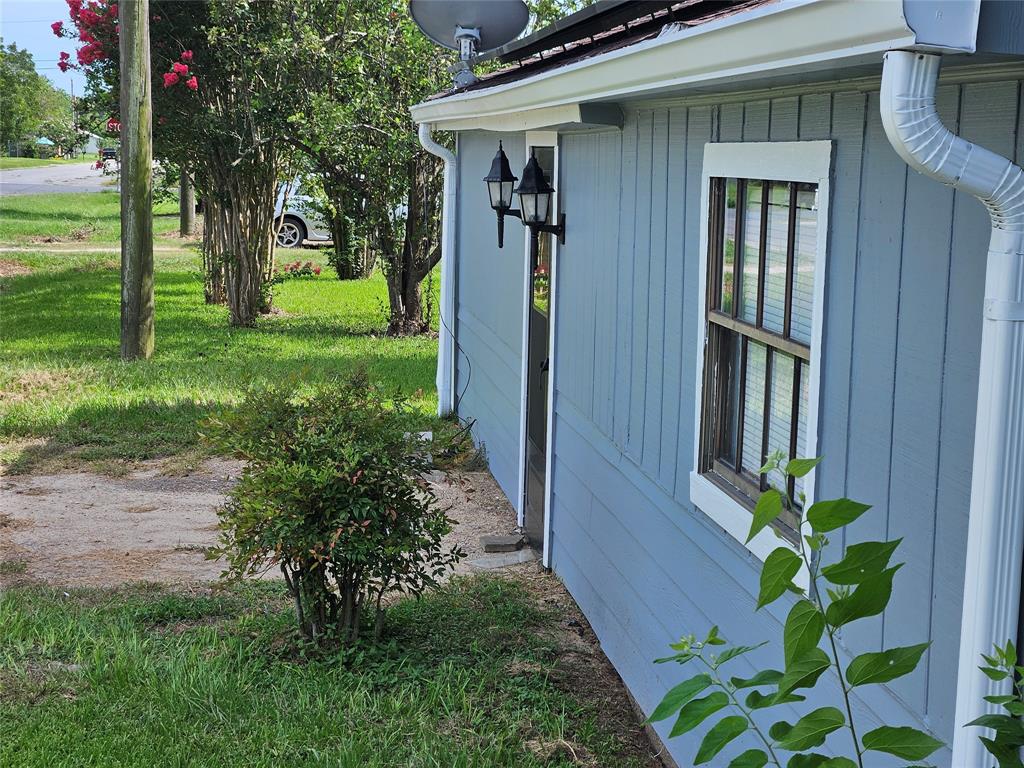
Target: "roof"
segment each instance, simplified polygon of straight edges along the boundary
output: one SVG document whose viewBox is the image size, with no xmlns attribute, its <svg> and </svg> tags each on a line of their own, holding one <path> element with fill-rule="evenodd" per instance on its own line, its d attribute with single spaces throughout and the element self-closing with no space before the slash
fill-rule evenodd
<svg viewBox="0 0 1024 768">
<path fill-rule="evenodd" d="M 976 51 L 979 0 L 889 0 L 872 3 L 869 14 L 861 0 L 685 0 L 678 2 L 629 3 L 607 0 L 494 52 L 493 59 L 511 62 L 507 68 L 483 76 L 474 84 L 434 96 L 410 108 L 414 121 L 440 130 L 481 130 L 512 131 L 622 126 L 622 105 L 629 101 L 778 87 L 877 74 L 885 51 L 898 49 L 937 53 L 970 53 Z"/>
<path fill-rule="evenodd" d="M 481 76 L 477 83 L 433 95 L 427 100 L 443 98 L 454 93 L 477 90 L 517 80 L 656 37 L 667 24 L 675 24 L 682 28 L 694 27 L 779 0 L 598 0 L 597 2 L 530 35 L 478 56 L 475 63 L 495 60 L 511 65 Z"/>
</svg>

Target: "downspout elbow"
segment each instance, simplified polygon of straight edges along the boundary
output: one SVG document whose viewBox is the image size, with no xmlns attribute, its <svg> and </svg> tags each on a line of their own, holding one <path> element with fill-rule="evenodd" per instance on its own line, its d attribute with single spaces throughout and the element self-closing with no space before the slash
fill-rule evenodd
<svg viewBox="0 0 1024 768">
<path fill-rule="evenodd" d="M 935 93 L 942 56 L 904 51 L 888 51 L 884 60 L 880 99 L 882 123 L 892 147 L 911 168 L 977 198 L 987 207 L 994 230 L 1024 233 L 1024 171 L 1006 158 L 957 136 L 942 123 L 936 110 Z"/>
</svg>

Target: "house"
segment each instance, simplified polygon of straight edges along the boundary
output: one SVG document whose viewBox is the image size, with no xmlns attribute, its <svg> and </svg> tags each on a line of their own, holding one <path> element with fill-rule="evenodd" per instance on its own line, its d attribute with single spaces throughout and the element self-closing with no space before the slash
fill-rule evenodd
<svg viewBox="0 0 1024 768">
<path fill-rule="evenodd" d="M 768 451 L 825 458 L 802 485 L 808 501 L 845 496 L 874 506 L 848 530 L 851 541 L 902 537 L 900 570 L 887 612 L 843 630 L 844 655 L 931 641 L 926 656 L 913 675 L 855 691 L 855 705 L 868 725 L 906 723 L 928 730 L 950 746 L 928 761 L 958 768 L 988 766 L 975 730 L 960 727 L 987 709 L 982 697 L 998 688 L 977 670 L 979 654 L 1017 634 L 1024 533 L 1024 177 L 1016 164 L 1024 153 L 1024 4 L 983 0 L 668 2 L 636 3 L 607 0 L 489 54 L 505 67 L 412 108 L 425 147 L 446 158 L 441 350 L 437 377 L 442 408 L 468 423 L 542 559 L 571 591 L 638 704 L 648 714 L 684 670 L 653 663 L 679 635 L 718 625 L 731 642 L 779 639 L 788 599 L 755 612 L 761 562 L 801 521 L 783 520 L 745 545 L 754 498 L 767 481 L 757 471 Z M 541 232 L 533 258 L 528 230 L 506 216 L 502 249 L 485 183 L 500 144 L 515 175 L 533 156 L 553 188 L 552 228 L 565 216 L 564 236 Z M 693 757 L 703 729 L 672 739 L 658 729 L 681 766 Z M 772 644 L 753 654 L 751 665 L 778 666 L 780 650 Z M 433 131 L 455 132 L 454 154 L 437 145 Z"/>
</svg>

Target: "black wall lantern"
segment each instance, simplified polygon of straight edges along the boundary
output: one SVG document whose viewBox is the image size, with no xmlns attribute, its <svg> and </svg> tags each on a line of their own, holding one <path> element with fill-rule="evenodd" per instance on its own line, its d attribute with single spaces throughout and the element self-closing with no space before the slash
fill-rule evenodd
<svg viewBox="0 0 1024 768">
<path fill-rule="evenodd" d="M 512 174 L 508 160 L 499 141 L 499 148 L 492 162 L 490 173 L 483 179 L 487 183 L 491 207 L 497 212 L 498 226 L 498 247 L 503 248 L 504 216 L 513 216 L 520 219 L 531 231 L 531 258 L 535 261 L 538 248 L 538 240 L 540 232 L 553 233 L 564 245 L 565 215 L 561 214 L 557 225 L 545 224 L 555 190 L 547 181 L 533 151 L 523 171 L 523 178 L 519 185 L 513 190 L 517 177 Z M 511 208 L 513 191 L 519 197 L 520 209 L 515 210 Z"/>
</svg>

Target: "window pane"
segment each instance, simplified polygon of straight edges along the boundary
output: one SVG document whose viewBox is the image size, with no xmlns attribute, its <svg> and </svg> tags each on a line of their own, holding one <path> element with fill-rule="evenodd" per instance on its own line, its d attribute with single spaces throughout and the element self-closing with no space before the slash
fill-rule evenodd
<svg viewBox="0 0 1024 768">
<path fill-rule="evenodd" d="M 746 191 L 744 217 L 743 256 L 741 282 L 741 303 L 739 317 L 751 323 L 756 323 L 760 236 L 763 182 L 754 180 L 746 181 Z"/>
<path fill-rule="evenodd" d="M 772 362 L 772 376 L 770 396 L 769 430 L 768 439 L 768 454 L 780 450 L 787 459 L 791 458 L 790 444 L 792 424 L 793 389 L 795 368 L 795 359 L 791 356 L 774 350 Z M 769 485 L 784 491 L 784 477 L 780 471 L 774 470 L 767 475 Z"/>
<path fill-rule="evenodd" d="M 748 339 L 744 396 L 743 443 L 742 468 L 757 476 L 760 468 L 763 464 L 762 443 L 764 420 L 764 400 L 767 352 L 765 345 Z"/>
<path fill-rule="evenodd" d="M 797 184 L 797 203 L 794 251 L 794 269 L 790 337 L 805 344 L 810 344 L 813 304 L 814 278 L 818 233 L 817 186 L 812 184 Z"/>
<path fill-rule="evenodd" d="M 734 469 L 736 465 L 738 438 L 738 424 L 742 343 L 742 337 L 737 333 L 724 329 L 718 329 L 721 347 L 720 365 L 724 366 L 722 373 L 723 392 L 720 407 L 722 411 L 719 415 L 720 430 L 719 434 L 720 444 L 717 458 L 721 459 Z"/>
<path fill-rule="evenodd" d="M 790 184 L 781 182 L 771 182 L 769 190 L 769 204 L 767 218 L 766 251 L 766 271 L 762 325 L 768 330 L 782 334 L 784 327 L 786 275 L 789 218 Z"/>
<path fill-rule="evenodd" d="M 721 271 L 722 275 L 721 291 L 719 306 L 724 313 L 731 314 L 733 307 L 733 296 L 734 264 L 736 249 L 736 227 L 737 179 L 726 179 L 725 189 L 724 231 L 722 249 L 723 262 Z"/>
<path fill-rule="evenodd" d="M 809 379 L 809 371 L 806 365 L 801 366 L 800 396 L 797 443 L 797 455 L 808 459 L 807 452 L 807 441 L 806 437 L 807 427 Z M 795 479 L 794 500 L 799 506 L 800 503 L 800 495 L 804 490 L 804 477 Z"/>
</svg>

